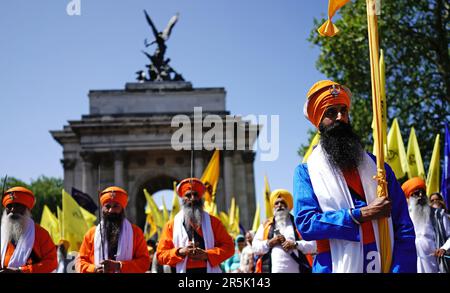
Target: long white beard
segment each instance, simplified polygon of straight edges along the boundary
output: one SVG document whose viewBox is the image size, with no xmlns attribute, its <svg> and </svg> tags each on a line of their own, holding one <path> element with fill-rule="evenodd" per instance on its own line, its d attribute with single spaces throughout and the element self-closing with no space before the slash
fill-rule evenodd
<svg viewBox="0 0 450 293">
<path fill-rule="evenodd" d="M 285 228 L 287 226 L 289 218 L 289 212 L 286 208 L 285 210 L 278 210 L 274 212 L 274 216 L 276 225 L 281 228 Z"/>
<path fill-rule="evenodd" d="M 1 236 L 7 238 L 8 242 L 12 240 L 17 243 L 25 230 L 25 226 L 27 222 L 27 219 L 31 217 L 31 214 L 29 210 L 26 210 L 24 215 L 20 215 L 20 217 L 16 219 L 12 218 L 13 214 L 7 214 L 5 209 L 2 216 L 1 225 Z"/>
<path fill-rule="evenodd" d="M 200 226 L 201 225 L 203 208 L 200 206 L 190 206 L 186 204 L 184 206 L 183 204 L 184 220 L 186 225 L 190 226 L 190 224 L 192 224 L 196 226 Z"/>
<path fill-rule="evenodd" d="M 417 235 L 424 235 L 429 225 L 431 225 L 431 221 L 430 217 L 431 209 L 429 205 L 427 200 L 423 206 L 418 203 L 418 199 L 414 197 L 410 197 L 408 201 L 408 207 L 411 219 L 413 223 L 415 231 Z"/>
</svg>

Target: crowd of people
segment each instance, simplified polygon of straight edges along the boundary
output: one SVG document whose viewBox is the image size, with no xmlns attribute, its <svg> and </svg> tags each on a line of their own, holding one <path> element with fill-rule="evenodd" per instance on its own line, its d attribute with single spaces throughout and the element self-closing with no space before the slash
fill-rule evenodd
<svg viewBox="0 0 450 293">
<path fill-rule="evenodd" d="M 387 196 L 379 197 L 377 191 L 375 156 L 365 152 L 359 137 L 353 131 L 350 121 L 351 91 L 344 86 L 328 80 L 314 84 L 308 93 L 304 109 L 305 116 L 320 132 L 320 142 L 306 161 L 295 169 L 293 183 L 293 195 L 286 189 L 275 189 L 270 195 L 270 204 L 274 216 L 268 219 L 255 231 L 249 231 L 233 239 L 218 218 L 204 211 L 205 185 L 198 178 L 186 178 L 177 185 L 177 194 L 182 198 L 182 208 L 173 219 L 166 223 L 157 243 L 145 240 L 142 230 L 127 218 L 125 212 L 129 196 L 124 189 L 114 186 L 106 188 L 100 195 L 102 217 L 99 222 L 86 233 L 75 262 L 76 271 L 80 273 L 335 273 L 382 273 L 381 242 L 378 219 L 386 219 L 390 242 L 391 263 L 389 273 L 449 273 L 450 218 L 442 196 L 438 192 L 427 196 L 425 181 L 419 177 L 410 179 L 401 185 L 389 165 L 385 164 Z M 36 198 L 31 190 L 18 186 L 9 189 L 2 195 L 1 244 L 0 273 L 37 273 L 66 272 L 67 242 L 53 243 L 49 233 L 33 221 L 31 214 Z"/>
</svg>

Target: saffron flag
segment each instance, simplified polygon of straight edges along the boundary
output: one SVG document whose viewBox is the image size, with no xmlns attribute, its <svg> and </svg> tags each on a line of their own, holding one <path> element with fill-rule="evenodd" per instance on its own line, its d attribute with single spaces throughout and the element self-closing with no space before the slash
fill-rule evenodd
<svg viewBox="0 0 450 293">
<path fill-rule="evenodd" d="M 336 35 L 339 31 L 339 29 L 333 24 L 331 20 L 332 18 L 338 10 L 350 1 L 351 0 L 329 0 L 328 7 L 328 19 L 318 30 L 318 31 L 321 36 L 325 36 L 332 37 Z"/>
<path fill-rule="evenodd" d="M 89 228 L 83 215 L 81 208 L 75 200 L 66 191 L 62 190 L 62 232 L 61 238 L 67 240 L 70 244 L 70 251 L 78 251 L 80 247 L 83 240 L 85 234 Z"/>
<path fill-rule="evenodd" d="M 219 150 L 216 149 L 213 154 L 205 170 L 204 171 L 200 180 L 204 183 L 206 187 L 206 191 L 204 195 L 205 202 L 210 202 L 214 201 L 218 182 L 220 173 L 220 155 Z"/>
<path fill-rule="evenodd" d="M 450 135 L 447 122 L 445 122 L 445 129 L 444 150 L 444 161 L 441 188 L 441 193 L 445 202 L 447 209 L 450 208 L 450 161 L 449 163 L 450 157 Z"/>
<path fill-rule="evenodd" d="M 163 208 L 162 215 L 163 225 L 168 222 L 169 218 L 169 214 L 165 203 L 164 196 L 162 199 Z"/>
<path fill-rule="evenodd" d="M 54 243 L 57 244 L 61 238 L 60 231 L 59 223 L 57 218 L 50 210 L 47 205 L 44 205 L 40 223 L 40 226 L 47 230 L 49 233 Z"/>
<path fill-rule="evenodd" d="M 414 127 L 412 127 L 411 130 L 408 142 L 407 151 L 408 173 L 408 178 L 410 179 L 414 177 L 420 177 L 425 180 L 425 172 L 423 163 Z"/>
<path fill-rule="evenodd" d="M 264 176 L 264 201 L 265 205 L 266 219 L 273 217 L 273 212 L 270 203 L 270 194 L 271 192 L 267 176 Z"/>
<path fill-rule="evenodd" d="M 385 71 L 385 67 L 384 54 L 382 48 L 380 51 L 379 69 L 380 73 L 380 93 L 381 101 L 380 99 L 381 105 L 381 126 L 382 124 L 381 134 L 383 138 L 383 150 L 386 157 L 387 155 L 387 107 L 386 90 Z M 372 122 L 372 128 L 374 131 L 373 137 L 374 141 L 373 154 L 377 154 L 376 146 L 378 145 L 377 140 L 377 135 L 375 135 L 375 115 Z"/>
<path fill-rule="evenodd" d="M 440 146 L 439 141 L 440 137 L 439 133 L 436 137 L 436 138 L 431 159 L 427 176 L 426 184 L 427 190 L 426 189 L 427 196 L 430 196 L 432 193 L 439 192 L 440 169 Z"/>
<path fill-rule="evenodd" d="M 151 214 L 153 221 L 156 225 L 158 228 L 162 228 L 164 224 L 162 215 L 155 202 L 153 198 L 148 192 L 145 188 L 144 190 L 144 194 L 146 198 L 147 202 L 146 210 L 146 214 Z"/>
<path fill-rule="evenodd" d="M 319 142 L 320 138 L 320 134 L 317 132 L 313 138 L 308 149 L 305 154 L 303 158 L 302 163 L 306 163 L 308 158 L 312 152 L 314 148 Z"/>
<path fill-rule="evenodd" d="M 255 232 L 256 232 L 260 225 L 260 206 L 258 201 L 254 217 L 252 228 L 251 230 Z"/>
<path fill-rule="evenodd" d="M 397 119 L 395 118 L 390 128 L 387 140 L 387 154 L 386 161 L 390 166 L 394 172 L 397 179 L 404 177 L 407 171 L 408 166 L 408 162 L 407 162 L 405 149 L 402 138 Z"/>
</svg>

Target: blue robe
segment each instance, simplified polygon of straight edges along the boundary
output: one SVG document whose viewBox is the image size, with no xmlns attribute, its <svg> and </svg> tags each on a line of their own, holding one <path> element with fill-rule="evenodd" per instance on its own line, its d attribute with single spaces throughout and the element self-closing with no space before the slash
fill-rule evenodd
<svg viewBox="0 0 450 293">
<path fill-rule="evenodd" d="M 335 211 L 322 212 L 317 198 L 314 192 L 310 178 L 307 164 L 301 164 L 295 169 L 294 180 L 294 209 L 295 223 L 304 240 L 341 239 L 352 241 L 360 241 L 359 225 L 352 220 L 347 209 L 343 209 Z M 400 185 L 399 185 L 391 168 L 385 163 L 389 197 L 392 199 L 392 211 L 391 215 L 392 219 L 394 235 L 394 243 L 392 264 L 390 271 L 394 273 L 413 273 L 417 272 L 415 240 L 415 234 L 413 225 L 409 215 L 406 199 Z M 316 255 L 313 264 L 313 272 L 318 273 L 332 273 L 332 264 L 330 251 L 325 251 Z M 353 201 L 355 206 L 352 214 L 358 221 L 361 216 L 360 208 L 367 205 L 364 201 L 360 200 L 352 194 Z M 367 266 L 366 256 L 369 251 L 376 251 L 376 242 L 364 244 L 363 249 L 365 259 L 364 264 L 364 272 L 366 272 Z M 375 157 L 371 154 L 368 155 L 375 161 Z"/>
</svg>

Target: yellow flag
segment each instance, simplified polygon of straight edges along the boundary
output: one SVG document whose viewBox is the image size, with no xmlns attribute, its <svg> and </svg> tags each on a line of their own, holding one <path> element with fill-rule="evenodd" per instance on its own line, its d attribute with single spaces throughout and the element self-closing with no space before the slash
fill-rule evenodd
<svg viewBox="0 0 450 293">
<path fill-rule="evenodd" d="M 153 237 L 153 235 L 157 232 L 157 228 L 156 224 L 155 224 L 152 216 L 151 213 L 148 213 L 146 217 L 146 222 L 144 228 L 144 237 L 146 241 Z"/>
<path fill-rule="evenodd" d="M 225 227 L 228 233 L 230 233 L 229 224 L 229 217 L 225 212 L 221 211 L 219 214 L 219 219 L 220 219 L 222 223 Z"/>
<path fill-rule="evenodd" d="M 63 230 L 62 215 L 62 211 L 60 207 L 58 205 L 57 207 L 57 216 L 59 227 L 59 228 L 61 239 L 64 239 L 63 234 Z"/>
<path fill-rule="evenodd" d="M 170 220 L 173 220 L 176 214 L 179 212 L 180 208 L 179 198 L 177 193 L 176 190 L 177 183 L 174 180 L 173 185 L 173 195 L 172 204 L 172 208 L 170 216 Z"/>
<path fill-rule="evenodd" d="M 83 240 L 85 234 L 89 228 L 84 218 L 82 213 L 81 208 L 78 204 L 72 197 L 72 196 L 63 190 L 62 191 L 62 217 L 63 229 L 62 238 L 66 240 L 70 243 L 69 251 L 78 251 L 80 247 Z"/>
<path fill-rule="evenodd" d="M 204 183 L 206 187 L 206 191 L 204 195 L 205 202 L 210 202 L 214 201 L 218 182 L 220 173 L 220 155 L 219 150 L 216 149 L 213 154 L 213 155 L 204 171 L 200 180 Z"/>
<path fill-rule="evenodd" d="M 89 228 L 95 225 L 97 218 L 94 214 L 92 214 L 88 211 L 82 207 L 80 205 L 81 214 L 82 212 L 83 217 L 85 220 Z"/>
<path fill-rule="evenodd" d="M 429 197 L 432 193 L 439 192 L 440 188 L 440 145 L 439 143 L 440 137 L 439 133 L 436 137 L 436 138 L 431 159 L 427 176 L 426 185 L 427 189 L 426 192 Z"/>
<path fill-rule="evenodd" d="M 144 189 L 144 193 L 147 201 L 147 208 L 146 213 L 149 214 L 149 213 L 152 215 L 154 223 L 155 223 L 157 227 L 162 228 L 164 224 L 163 219 L 163 217 L 156 204 L 154 201 L 153 197 L 150 195 L 146 189 Z"/>
<path fill-rule="evenodd" d="M 325 36 L 332 37 L 336 35 L 339 31 L 339 29 L 332 23 L 331 19 L 340 8 L 350 1 L 351 0 L 329 0 L 328 11 L 328 19 L 318 30 L 318 31 L 321 36 Z"/>
<path fill-rule="evenodd" d="M 254 217 L 252 228 L 251 230 L 256 232 L 260 225 L 260 206 L 258 201 Z"/>
<path fill-rule="evenodd" d="M 317 132 L 315 136 L 313 138 L 308 149 L 305 154 L 303 158 L 302 163 L 306 163 L 308 158 L 312 152 L 314 148 L 319 142 L 320 138 L 320 134 Z"/>
<path fill-rule="evenodd" d="M 414 127 L 412 127 L 411 130 L 408 142 L 407 150 L 408 168 L 408 178 L 419 177 L 425 180 L 425 172 L 423 163 Z"/>
<path fill-rule="evenodd" d="M 169 214 L 165 203 L 164 196 L 162 200 L 163 204 L 163 210 L 162 215 L 163 225 L 169 221 Z"/>
<path fill-rule="evenodd" d="M 380 86 L 381 108 L 381 119 L 382 126 L 381 135 L 383 136 L 384 152 L 387 157 L 387 109 L 386 90 L 385 71 L 385 67 L 384 54 L 382 48 L 380 51 L 379 69 L 380 73 Z M 372 128 L 374 132 L 373 138 L 374 140 L 373 154 L 377 154 L 376 147 L 377 144 L 375 132 L 375 114 L 372 123 Z"/>
<path fill-rule="evenodd" d="M 57 218 L 50 210 L 47 205 L 44 205 L 40 223 L 40 226 L 47 230 L 49 233 L 54 243 L 57 244 L 61 238 L 60 231 L 59 223 Z"/>
<path fill-rule="evenodd" d="M 388 150 L 387 154 L 386 161 L 391 167 L 395 174 L 397 179 L 404 177 L 406 174 L 408 166 L 408 163 L 406 158 L 406 154 L 404 146 L 397 119 L 395 118 L 393 122 L 389 131 L 388 137 L 387 150 Z"/>
<path fill-rule="evenodd" d="M 271 192 L 267 176 L 264 176 L 264 201 L 265 205 L 266 219 L 273 217 L 273 213 L 272 208 L 270 204 L 270 194 Z"/>
</svg>

